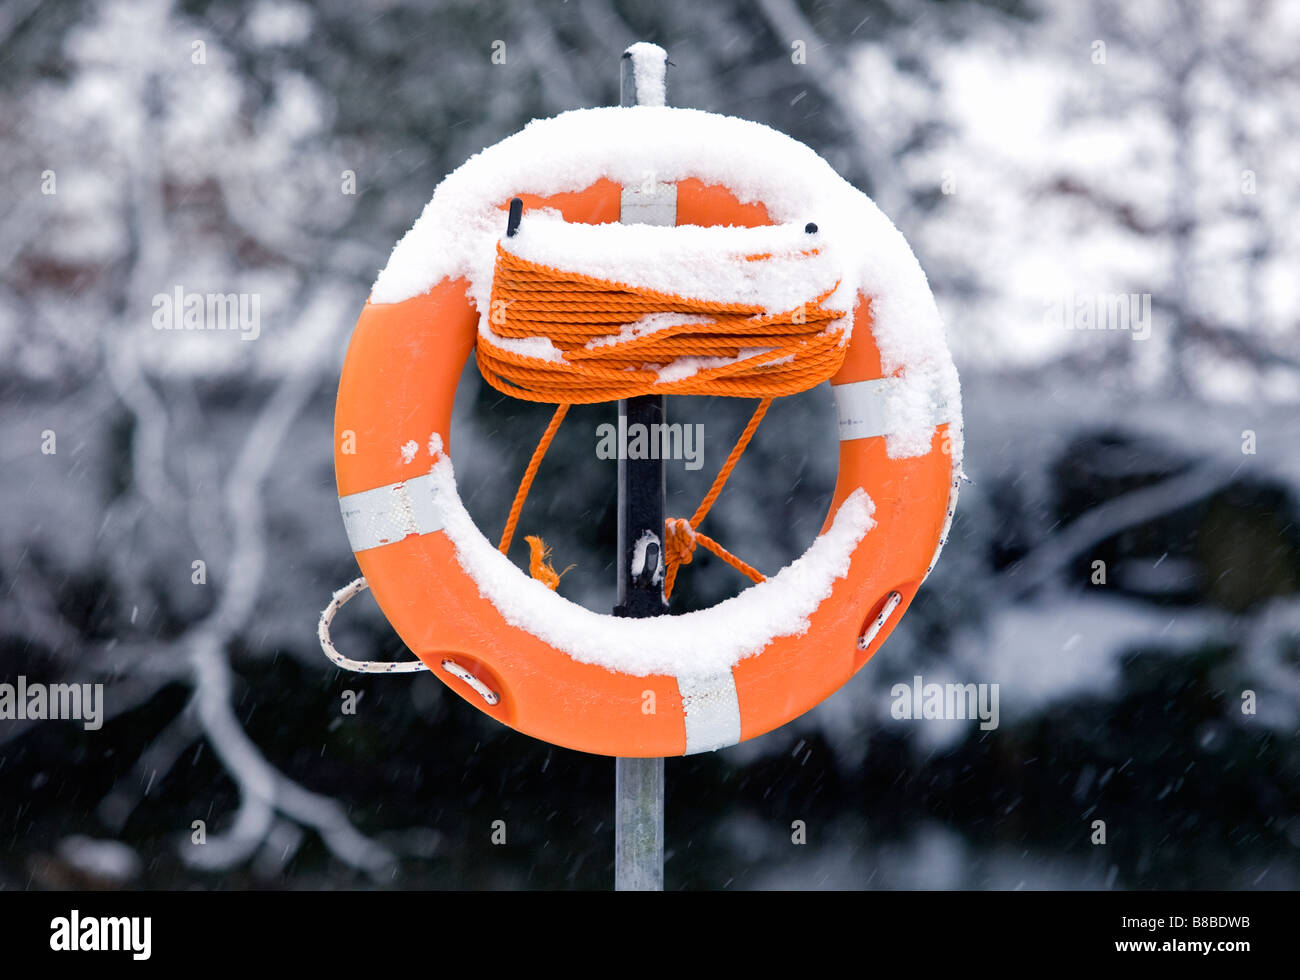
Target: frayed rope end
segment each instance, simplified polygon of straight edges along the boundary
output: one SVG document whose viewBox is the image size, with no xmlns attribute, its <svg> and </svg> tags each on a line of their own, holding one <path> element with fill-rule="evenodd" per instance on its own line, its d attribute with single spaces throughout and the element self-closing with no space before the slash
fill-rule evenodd
<svg viewBox="0 0 1300 980">
<path fill-rule="evenodd" d="M 530 560 L 529 569 L 531 577 L 541 582 L 551 590 L 555 592 L 562 577 L 575 566 L 571 564 L 558 574 L 553 567 L 550 560 L 551 550 L 539 536 L 530 535 L 525 538 L 530 550 Z"/>
</svg>

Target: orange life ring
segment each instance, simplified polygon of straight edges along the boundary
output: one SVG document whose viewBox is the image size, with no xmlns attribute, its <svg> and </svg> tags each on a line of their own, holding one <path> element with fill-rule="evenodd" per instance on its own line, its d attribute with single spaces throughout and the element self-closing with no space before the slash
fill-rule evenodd
<svg viewBox="0 0 1300 980">
<path fill-rule="evenodd" d="M 357 561 L 384 614 L 409 648 L 448 686 L 472 705 L 504 724 L 549 742 L 592 753 L 629 757 L 677 756 L 716 748 L 764 734 L 812 708 L 844 684 L 872 656 L 901 617 L 936 559 L 952 515 L 959 464 L 948 433 L 960 431 L 957 405 L 935 421 L 928 451 L 896 458 L 887 451 L 888 419 L 880 398 L 887 383 L 873 329 L 870 296 L 859 295 L 847 358 L 833 380 L 841 439 L 838 479 L 822 535 L 828 533 L 846 502 L 861 488 L 874 506 L 874 526 L 847 550 L 847 570 L 808 614 L 804 632 L 775 636 L 711 678 L 625 672 L 583 660 L 507 617 L 468 570 L 447 528 L 448 488 L 432 486 L 434 475 L 412 471 L 412 454 L 427 462 L 443 458 L 461 369 L 474 349 L 479 318 L 465 278 L 457 276 L 398 302 L 367 301 L 351 339 L 339 383 L 335 421 L 335 463 L 340 502 Z M 725 186 L 686 176 L 676 181 L 677 224 L 755 226 L 773 223 L 763 201 L 743 200 Z M 621 185 L 603 177 L 578 190 L 539 196 L 520 192 L 527 208 L 556 208 L 567 222 L 598 223 L 619 221 Z M 496 202 L 503 214 L 512 192 Z M 518 568 L 519 589 L 530 581 Z"/>
</svg>

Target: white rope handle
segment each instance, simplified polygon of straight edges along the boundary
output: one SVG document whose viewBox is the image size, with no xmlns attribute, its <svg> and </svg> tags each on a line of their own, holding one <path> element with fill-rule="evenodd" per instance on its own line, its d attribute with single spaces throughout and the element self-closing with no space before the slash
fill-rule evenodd
<svg viewBox="0 0 1300 980">
<path fill-rule="evenodd" d="M 496 705 L 500 699 L 499 695 L 468 670 L 461 666 L 451 659 L 445 659 L 440 663 L 443 670 L 463 681 L 480 695 L 488 705 Z"/>
<path fill-rule="evenodd" d="M 318 635 L 323 652 L 338 666 L 347 670 L 360 673 L 407 673 L 427 670 L 428 666 L 419 660 L 391 662 L 375 661 L 357 661 L 346 657 L 337 650 L 330 638 L 330 626 L 335 615 L 342 606 L 369 587 L 365 577 L 361 576 L 335 592 L 330 602 L 322 612 L 318 627 Z"/>
<path fill-rule="evenodd" d="M 858 647 L 863 650 L 867 648 L 894 611 L 901 602 L 901 594 L 893 590 L 889 595 L 882 609 L 858 640 Z"/>
<path fill-rule="evenodd" d="M 369 588 L 365 577 L 361 576 L 335 592 L 330 602 L 322 612 L 318 627 L 318 636 L 323 651 L 330 660 L 343 669 L 360 673 L 410 673 L 430 669 L 421 660 L 392 662 L 351 660 L 339 652 L 330 638 L 330 626 L 339 609 L 358 594 Z M 445 659 L 440 663 L 443 670 L 467 684 L 491 707 L 499 703 L 500 696 L 469 671 L 451 659 Z"/>
</svg>

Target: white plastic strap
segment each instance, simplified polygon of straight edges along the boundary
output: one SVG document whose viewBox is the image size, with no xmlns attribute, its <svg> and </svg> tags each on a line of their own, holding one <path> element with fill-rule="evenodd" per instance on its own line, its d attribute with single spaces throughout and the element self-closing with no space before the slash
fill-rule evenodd
<svg viewBox="0 0 1300 980">
<path fill-rule="evenodd" d="M 659 226 L 675 226 L 677 219 L 677 187 L 676 183 L 652 182 L 643 186 L 634 184 L 622 186 L 620 202 L 620 222 L 624 224 L 643 224 Z"/>
<path fill-rule="evenodd" d="M 902 382 L 899 378 L 881 378 L 832 386 L 838 417 L 839 440 L 843 441 L 888 435 L 903 428 L 898 418 L 898 408 L 893 396 Z M 932 398 L 928 424 L 937 425 L 951 421 L 949 407 L 936 393 Z"/>
<path fill-rule="evenodd" d="M 353 551 L 358 552 L 402 540 L 409 534 L 425 534 L 442 529 L 443 522 L 431 474 L 427 474 L 408 480 L 340 497 L 339 502 L 346 532 Z"/>
<path fill-rule="evenodd" d="M 686 745 L 684 754 L 688 755 L 737 744 L 741 738 L 741 721 L 737 690 L 733 673 L 729 670 L 722 674 L 705 678 L 678 677 L 677 681 L 685 715 Z"/>
</svg>

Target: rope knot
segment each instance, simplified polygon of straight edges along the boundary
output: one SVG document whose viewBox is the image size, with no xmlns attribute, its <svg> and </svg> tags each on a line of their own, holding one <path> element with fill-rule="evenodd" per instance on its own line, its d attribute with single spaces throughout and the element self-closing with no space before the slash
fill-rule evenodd
<svg viewBox="0 0 1300 980">
<path fill-rule="evenodd" d="M 697 517 L 690 520 L 679 518 L 666 518 L 665 523 L 665 567 L 664 594 L 666 599 L 671 596 L 679 566 L 692 563 L 696 546 L 701 546 L 744 574 L 756 583 L 765 581 L 765 576 L 734 555 L 712 538 L 696 529 L 696 522 L 701 516 L 697 511 Z M 712 502 L 706 497 L 706 504 Z"/>
<path fill-rule="evenodd" d="M 665 561 L 667 566 L 671 568 L 691 563 L 698 540 L 697 533 L 686 518 L 666 518 L 665 523 Z"/>
</svg>

